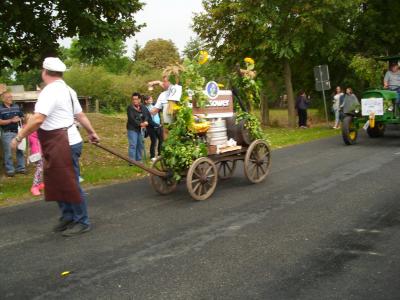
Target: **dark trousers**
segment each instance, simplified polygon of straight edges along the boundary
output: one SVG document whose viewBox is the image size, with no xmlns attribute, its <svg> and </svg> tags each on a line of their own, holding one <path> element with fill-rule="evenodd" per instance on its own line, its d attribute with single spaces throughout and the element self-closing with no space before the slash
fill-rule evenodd
<svg viewBox="0 0 400 300">
<path fill-rule="evenodd" d="M 80 172 L 79 159 L 81 155 L 83 143 L 82 142 L 71 146 L 70 145 L 72 154 L 73 165 L 78 183 L 78 184 L 82 199 L 81 203 L 76 204 L 64 202 L 57 202 L 61 211 L 63 220 L 72 220 L 76 223 L 80 223 L 85 225 L 89 225 L 90 223 L 87 210 L 87 205 L 86 196 L 81 187 L 79 181 Z"/>
<path fill-rule="evenodd" d="M 300 128 L 302 126 L 307 126 L 307 110 L 305 109 L 298 109 L 298 113 L 299 121 L 298 123 Z"/>
<path fill-rule="evenodd" d="M 155 156 L 155 152 L 156 146 L 157 144 L 157 151 L 158 156 L 161 155 L 161 149 L 163 141 L 163 136 L 162 127 L 157 127 L 159 128 L 149 128 L 148 133 L 149 136 L 151 141 L 150 148 L 150 158 L 156 157 Z"/>
</svg>

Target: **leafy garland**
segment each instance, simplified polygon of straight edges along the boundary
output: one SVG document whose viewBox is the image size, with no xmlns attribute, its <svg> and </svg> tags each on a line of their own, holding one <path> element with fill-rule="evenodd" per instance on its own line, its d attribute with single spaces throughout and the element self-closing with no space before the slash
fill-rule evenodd
<svg viewBox="0 0 400 300">
<path fill-rule="evenodd" d="M 244 111 L 239 108 L 238 107 L 236 114 L 236 122 L 240 122 L 241 120 L 245 120 L 244 126 L 247 130 L 248 129 L 251 135 L 254 139 L 265 139 L 266 141 L 266 137 L 261 127 L 261 125 L 259 119 L 254 115 Z"/>
<path fill-rule="evenodd" d="M 248 111 L 252 111 L 255 107 L 259 107 L 260 103 L 260 89 L 259 84 L 256 79 L 257 72 L 253 70 L 255 66 L 255 62 L 251 57 L 246 57 L 244 60 L 246 68 L 244 70 L 238 66 L 238 69 L 233 76 L 233 80 L 234 86 L 239 87 L 239 94 L 241 98 L 245 103 L 244 104 L 248 110 Z"/>
<path fill-rule="evenodd" d="M 234 74 L 234 80 L 236 85 L 239 89 L 240 96 L 245 102 L 246 107 L 251 111 L 254 106 L 259 106 L 260 102 L 260 90 L 259 85 L 255 78 L 257 73 L 254 70 L 255 65 L 255 61 L 250 57 L 246 57 L 244 61 L 246 65 L 246 69 L 240 69 L 238 74 Z M 258 139 L 267 139 L 261 127 L 260 121 L 256 116 L 248 112 L 242 110 L 239 105 L 236 105 L 236 121 L 239 122 L 243 119 L 245 121 L 244 126 L 247 130 L 248 129 L 253 138 Z"/>
<path fill-rule="evenodd" d="M 198 139 L 193 129 L 194 118 L 193 117 L 192 108 L 189 107 L 188 102 L 192 99 L 196 101 L 197 105 L 203 106 L 207 103 L 208 99 L 203 92 L 203 88 L 206 80 L 199 74 L 200 66 L 208 60 L 208 53 L 202 50 L 198 56 L 198 61 L 186 59 L 178 75 L 173 73 L 169 76 L 172 82 L 176 82 L 179 75 L 179 81 L 182 86 L 183 92 L 179 107 L 176 113 L 176 119 L 169 129 L 168 137 L 163 144 L 162 152 L 163 162 L 168 169 L 173 172 L 173 176 L 174 180 L 179 181 L 184 173 L 192 164 L 195 159 L 202 157 L 207 156 L 207 146 L 202 140 Z"/>
</svg>

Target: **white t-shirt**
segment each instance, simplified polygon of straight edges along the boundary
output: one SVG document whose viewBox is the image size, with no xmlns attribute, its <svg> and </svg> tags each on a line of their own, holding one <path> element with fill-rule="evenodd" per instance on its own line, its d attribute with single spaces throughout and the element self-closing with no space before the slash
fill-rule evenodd
<svg viewBox="0 0 400 300">
<path fill-rule="evenodd" d="M 83 111 L 77 97 L 77 95 L 75 91 L 66 85 L 64 81 L 60 79 L 51 83 L 44 88 L 39 95 L 38 100 L 35 106 L 35 113 L 46 115 L 46 119 L 41 126 L 41 129 L 46 130 L 52 130 L 69 127 L 68 132 L 69 144 L 72 145 L 82 142 L 81 136 L 77 128 L 74 124 L 74 115 L 75 115 Z M 72 106 L 72 100 L 74 105 Z"/>
<path fill-rule="evenodd" d="M 169 93 L 168 90 L 161 93 L 160 94 L 157 100 L 155 105 L 153 106 L 160 110 L 162 110 L 164 106 L 164 105 L 168 103 L 168 97 Z"/>
<path fill-rule="evenodd" d="M 343 93 L 338 93 L 340 94 L 336 94 L 334 95 L 333 108 L 335 110 L 339 110 L 340 102 L 340 97 L 343 96 Z"/>
<path fill-rule="evenodd" d="M 165 124 L 169 124 L 172 122 L 172 118 L 171 117 L 168 113 L 168 107 L 169 93 L 170 95 L 169 90 L 162 92 L 159 96 L 154 107 L 160 110 L 162 110 L 163 119 L 163 123 Z"/>
</svg>

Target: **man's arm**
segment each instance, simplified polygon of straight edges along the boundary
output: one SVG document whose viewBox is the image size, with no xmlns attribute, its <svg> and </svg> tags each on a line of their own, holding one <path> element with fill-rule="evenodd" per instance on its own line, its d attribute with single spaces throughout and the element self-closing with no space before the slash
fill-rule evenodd
<svg viewBox="0 0 400 300">
<path fill-rule="evenodd" d="M 79 113 L 75 115 L 75 117 L 78 121 L 85 129 L 87 132 L 89 137 L 89 141 L 92 143 L 98 143 L 100 139 L 99 138 L 95 131 L 86 115 L 82 112 Z"/>
<path fill-rule="evenodd" d="M 46 118 L 46 115 L 41 114 L 39 113 L 35 113 L 29 120 L 25 127 L 21 128 L 23 129 L 18 132 L 17 139 L 21 140 L 29 135 L 39 129 L 39 128 Z M 18 143 L 15 137 L 11 142 L 11 148 L 15 150 L 16 149 L 19 142 Z"/>
<path fill-rule="evenodd" d="M 386 90 L 389 86 L 389 83 L 388 85 L 390 75 L 389 72 L 386 72 L 385 77 L 384 75 L 384 80 L 383 85 L 384 83 L 384 87 Z"/>
<path fill-rule="evenodd" d="M 20 117 L 16 116 L 13 117 L 13 118 L 5 120 L 0 119 L 0 124 L 1 126 L 8 125 L 12 123 L 18 123 L 21 119 Z"/>
</svg>

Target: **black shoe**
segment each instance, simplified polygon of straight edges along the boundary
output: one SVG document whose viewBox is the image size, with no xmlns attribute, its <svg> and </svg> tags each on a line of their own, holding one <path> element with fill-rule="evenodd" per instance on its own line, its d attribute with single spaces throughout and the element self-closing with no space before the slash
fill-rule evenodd
<svg viewBox="0 0 400 300">
<path fill-rule="evenodd" d="M 19 170 L 15 172 L 18 174 L 26 174 L 27 173 L 26 169 L 22 169 L 24 170 Z"/>
<path fill-rule="evenodd" d="M 73 222 L 73 220 L 66 220 L 60 219 L 58 224 L 57 225 L 53 227 L 53 231 L 56 232 L 61 232 L 66 230 Z"/>
<path fill-rule="evenodd" d="M 11 173 L 6 173 L 6 176 L 9 177 L 14 177 L 15 175 L 15 173 L 13 172 L 9 172 Z"/>
<path fill-rule="evenodd" d="M 62 233 L 63 236 L 68 237 L 79 235 L 87 232 L 91 230 L 91 226 L 90 225 L 86 225 L 79 223 L 74 223 L 74 225 L 69 227 L 69 228 Z"/>
</svg>

